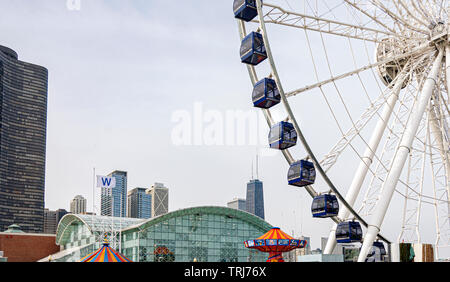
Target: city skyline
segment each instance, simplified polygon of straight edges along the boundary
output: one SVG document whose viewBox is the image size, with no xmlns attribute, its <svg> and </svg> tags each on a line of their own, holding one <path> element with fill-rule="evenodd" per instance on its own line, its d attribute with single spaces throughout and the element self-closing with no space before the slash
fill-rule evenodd
<svg viewBox="0 0 450 282">
<path fill-rule="evenodd" d="M 47 31 L 38 35 L 39 41 L 30 42 L 10 35 L 19 32 L 29 32 L 27 23 L 11 25 L 10 13 L 0 20 L 5 31 L 4 45 L 17 47 L 23 57 L 47 65 L 53 75 L 50 79 L 46 196 L 45 206 L 50 209 L 67 208 L 71 197 L 78 194 L 84 195 L 88 202 L 88 210 L 92 210 L 92 169 L 104 175 L 115 169 L 129 171 L 130 187 L 147 186 L 150 178 L 165 183 L 172 188 L 170 204 L 171 211 L 187 207 L 208 205 L 225 206 L 224 200 L 242 192 L 242 186 L 249 178 L 248 167 L 254 156 L 255 149 L 263 152 L 260 158 L 260 175 L 265 177 L 266 191 L 266 221 L 298 234 L 302 232 L 301 226 L 310 226 L 311 237 L 326 236 L 330 224 L 321 224 L 303 216 L 304 224 L 298 220 L 290 222 L 285 217 L 310 212 L 303 190 L 288 187 L 283 176 L 287 166 L 277 152 L 267 150 L 264 143 L 232 143 L 226 146 L 195 146 L 177 146 L 172 144 L 171 131 L 176 124 L 171 114 L 181 109 L 194 114 L 199 101 L 205 118 L 209 111 L 223 113 L 231 110 L 258 113 L 248 108 L 251 102 L 251 91 L 246 71 L 239 60 L 239 40 L 229 3 L 214 3 L 213 8 L 218 18 L 209 13 L 200 21 L 194 12 L 211 3 L 205 0 L 194 3 L 179 3 L 180 7 L 174 12 L 187 17 L 187 25 L 169 21 L 153 11 L 170 9 L 165 2 L 148 1 L 144 4 L 135 1 L 116 3 L 117 7 L 106 1 L 84 3 L 80 11 L 67 11 L 65 4 L 53 5 L 44 2 L 38 3 L 17 2 L 13 5 L 0 4 L 3 10 L 11 9 Z M 222 177 L 222 172 L 232 167 L 233 177 L 214 189 L 213 194 L 209 184 Z M 176 62 L 171 59 L 174 44 L 197 56 L 185 56 L 181 54 Z M 110 80 L 116 76 L 118 63 L 122 66 L 124 83 Z M 95 212 L 100 215 L 100 193 L 95 189 Z M 52 45 L 53 37 L 70 44 L 60 48 Z M 226 88 L 217 88 L 230 73 L 234 74 Z M 172 95 L 181 91 L 196 94 L 191 96 L 180 96 L 174 101 Z M 163 152 L 170 152 L 171 158 L 178 161 L 175 167 Z M 116 42 L 116 38 L 127 34 L 128 42 Z M 198 91 L 197 79 L 205 80 L 202 91 Z M 174 74 L 169 77 L 161 75 L 161 70 L 169 70 Z M 125 111 L 128 119 L 119 118 L 116 113 Z M 215 23 L 214 27 L 202 24 L 205 19 Z M 265 125 L 260 118 L 258 122 L 264 129 L 260 135 L 265 136 Z M 149 77 L 165 84 L 149 83 Z M 59 188 L 62 182 L 67 182 L 66 191 Z M 37 45 L 48 52 L 35 52 Z M 92 43 L 88 49 L 84 43 L 87 39 Z M 279 204 L 289 198 L 287 206 Z M 35 32 L 27 34 L 29 38 L 36 36 Z M 151 52 L 140 46 L 151 46 Z M 104 32 L 100 38 L 96 28 Z M 64 58 L 64 64 L 54 58 Z M 52 18 L 52 23 L 41 20 Z M 217 50 L 224 56 L 216 57 Z M 209 34 L 209 39 L 203 38 L 203 34 Z M 83 71 L 87 64 L 90 72 Z M 211 170 L 212 161 L 217 168 Z M 284 196 L 278 192 L 282 186 Z M 219 97 L 231 97 L 225 101 Z M 184 85 L 181 90 L 175 85 Z M 133 50 L 124 54 L 122 50 Z M 188 40 L 191 35 L 196 40 Z M 68 171 L 78 171 L 74 175 Z M 202 127 L 195 124 L 194 129 Z M 156 64 L 163 67 L 151 67 Z"/>
<path fill-rule="evenodd" d="M 88 201 L 87 210 L 91 210 L 93 203 L 98 209 L 93 211 L 100 215 L 100 189 L 93 189 L 92 169 L 96 169 L 98 174 L 105 175 L 116 169 L 128 171 L 128 187 L 146 187 L 156 181 L 164 183 L 172 190 L 169 205 L 172 210 L 205 205 L 226 206 L 226 200 L 242 193 L 242 185 L 248 181 L 248 168 L 256 149 L 260 152 L 260 174 L 265 186 L 265 218 L 268 223 L 278 226 L 297 236 L 304 234 L 312 238 L 328 236 L 332 222 L 312 219 L 310 208 L 312 200 L 304 189 L 289 187 L 286 180 L 288 166 L 280 152 L 267 150 L 267 126 L 258 119 L 256 123 L 264 126 L 264 130 L 245 127 L 247 135 L 241 140 L 237 137 L 230 141 L 226 122 L 229 112 L 251 114 L 256 113 L 251 107 L 251 88 L 247 70 L 239 61 L 239 36 L 229 1 L 181 1 L 175 5 L 166 1 L 84 1 L 80 10 L 68 10 L 65 1 L 19 1 L 0 2 L 0 8 L 5 12 L 0 21 L 0 30 L 3 36 L 0 43 L 17 51 L 24 60 L 46 66 L 51 74 L 49 78 L 49 96 L 45 206 L 51 210 L 67 208 L 71 198 L 82 194 Z M 303 36 L 289 31 L 284 33 L 274 33 L 273 48 L 280 65 L 280 74 L 287 87 L 291 88 L 316 82 Z M 327 142 L 339 135 L 333 127 L 322 126 L 326 114 L 319 115 L 324 104 L 318 93 L 309 93 L 295 101 L 296 113 L 300 113 L 305 135 L 316 153 L 323 157 L 331 147 Z M 330 173 L 344 195 L 357 164 L 349 162 Z M 334 73 L 342 73 L 354 65 L 348 53 L 336 48 L 329 48 Z M 388 238 L 395 240 L 398 234 L 399 206 L 393 205 L 383 227 Z M 187 142 L 174 143 L 173 130 L 186 120 L 191 134 L 178 138 Z M 320 76 L 327 76 L 326 62 L 317 62 Z M 211 123 L 222 129 L 223 136 L 211 134 Z M 298 145 L 295 157 L 306 157 L 305 151 Z M 424 234 L 422 239 L 427 242 L 434 242 L 434 234 Z M 433 230 L 433 222 L 428 221 L 423 224 L 423 230 Z M 351 101 L 362 109 L 366 107 L 360 98 Z M 315 186 L 320 190 L 327 188 L 319 178 Z M 334 39 L 326 39 L 327 46 L 339 46 Z M 285 43 L 287 38 L 292 39 L 298 50 Z M 159 11 L 171 11 L 170 20 Z M 273 119 L 280 120 L 287 118 L 281 113 Z M 262 141 L 247 136 L 263 136 Z M 394 200 L 400 202 L 402 198 L 396 193 Z M 313 241 L 313 250 L 321 243 Z M 355 96 L 360 93 L 348 92 L 344 94 Z M 261 74 L 268 75 L 268 70 L 264 69 Z M 355 50 L 362 50 L 362 46 L 355 46 Z M 424 208 L 424 219 L 429 211 Z"/>
</svg>

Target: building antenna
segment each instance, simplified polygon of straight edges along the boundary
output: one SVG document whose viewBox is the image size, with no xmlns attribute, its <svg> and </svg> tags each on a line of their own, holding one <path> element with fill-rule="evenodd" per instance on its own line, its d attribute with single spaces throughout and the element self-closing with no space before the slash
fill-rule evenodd
<svg viewBox="0 0 450 282">
<path fill-rule="evenodd" d="M 259 174 L 258 159 L 258 152 L 256 155 L 256 171 L 257 179 L 259 179 Z"/>
<path fill-rule="evenodd" d="M 253 161 L 252 159 L 251 172 L 251 179 L 254 180 L 254 173 L 253 175 L 254 171 L 253 166 Z"/>
</svg>

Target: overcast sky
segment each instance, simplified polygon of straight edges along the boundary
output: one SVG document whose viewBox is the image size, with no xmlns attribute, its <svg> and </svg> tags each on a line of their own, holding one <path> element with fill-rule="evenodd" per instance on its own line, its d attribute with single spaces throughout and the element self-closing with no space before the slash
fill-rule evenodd
<svg viewBox="0 0 450 282">
<path fill-rule="evenodd" d="M 192 136 L 186 140 L 193 140 L 210 125 L 222 126 L 225 135 L 227 114 L 244 113 L 250 115 L 260 113 L 252 108 L 251 99 L 252 88 L 246 68 L 239 60 L 239 37 L 236 20 L 232 17 L 232 0 L 126 0 L 81 0 L 81 10 L 67 9 L 66 0 L 1 0 L 0 5 L 0 44 L 15 49 L 21 60 L 45 66 L 49 72 L 46 184 L 45 204 L 48 209 L 69 208 L 69 202 L 75 195 L 82 195 L 88 199 L 88 211 L 92 210 L 94 167 L 97 175 L 105 175 L 115 170 L 128 171 L 128 190 L 138 187 L 149 187 L 156 182 L 164 183 L 170 190 L 169 209 L 173 211 L 182 208 L 206 205 L 224 206 L 235 197 L 245 198 L 246 184 L 251 178 L 252 162 L 259 151 L 259 177 L 264 183 L 265 210 L 267 222 L 297 236 L 301 234 L 312 237 L 313 248 L 320 247 L 320 237 L 328 236 L 331 220 L 313 220 L 310 213 L 311 197 L 302 189 L 286 185 L 287 163 L 279 152 L 266 149 L 267 126 L 260 120 L 258 144 L 250 143 L 252 130 L 243 145 L 207 145 L 203 139 L 201 144 L 191 146 L 174 144 L 174 130 L 180 129 L 181 117 L 188 117 Z M 317 82 L 304 32 L 270 26 L 271 40 L 285 90 L 295 89 Z M 320 160 L 338 140 L 339 133 L 320 91 L 311 91 L 291 103 L 317 156 Z M 325 36 L 325 43 L 334 73 L 339 74 L 356 68 L 347 39 Z M 356 119 L 369 104 L 356 78 L 341 84 L 347 105 Z M 349 157 L 350 162 L 339 162 L 331 175 L 344 193 L 359 162 L 356 158 Z M 319 36 L 311 32 L 310 37 L 320 79 L 331 77 Z M 400 210 L 390 208 L 383 232 L 395 242 L 399 230 Z M 373 45 L 353 41 L 357 66 L 365 66 L 374 52 Z M 373 99 L 380 94 L 372 73 L 363 77 Z M 324 87 L 333 106 L 345 113 L 333 88 Z M 297 159 L 307 156 L 300 145 L 295 152 Z M 267 64 L 259 68 L 261 78 L 269 73 Z M 345 21 L 349 17 L 337 10 L 333 16 Z M 328 191 L 319 178 L 316 191 Z M 95 190 L 97 213 L 101 191 Z M 424 236 L 430 243 L 434 242 L 434 232 Z M 397 195 L 392 200 L 400 206 L 404 200 Z M 286 117 L 275 111 L 274 115 L 280 120 Z M 196 114 L 200 114 L 203 122 L 195 122 Z M 341 120 L 346 130 L 351 122 Z M 280 3 L 286 7 L 286 1 L 271 1 Z M 435 228 L 429 219 L 429 229 Z M 296 8 L 294 1 L 288 1 Z"/>
</svg>

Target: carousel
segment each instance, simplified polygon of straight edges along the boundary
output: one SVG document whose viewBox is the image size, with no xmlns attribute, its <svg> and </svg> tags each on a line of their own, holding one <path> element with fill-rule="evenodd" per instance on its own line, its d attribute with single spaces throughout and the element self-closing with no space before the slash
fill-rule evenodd
<svg viewBox="0 0 450 282">
<path fill-rule="evenodd" d="M 269 257 L 267 262 L 284 262 L 282 254 L 286 252 L 289 252 L 295 249 L 302 248 L 306 247 L 307 241 L 295 239 L 282 231 L 278 227 L 274 227 L 268 232 L 255 240 L 250 240 L 244 242 L 245 247 L 251 249 L 255 249 L 259 251 L 269 253 Z"/>
<path fill-rule="evenodd" d="M 133 262 L 127 258 L 119 253 L 117 252 L 109 246 L 109 242 L 106 235 L 105 236 L 104 241 L 102 247 L 98 250 L 86 256 L 79 261 L 80 262 Z"/>
</svg>

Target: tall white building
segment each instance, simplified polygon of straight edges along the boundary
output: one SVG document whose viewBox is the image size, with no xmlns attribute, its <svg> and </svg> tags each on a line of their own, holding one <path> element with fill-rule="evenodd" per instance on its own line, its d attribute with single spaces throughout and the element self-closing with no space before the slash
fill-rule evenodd
<svg viewBox="0 0 450 282">
<path fill-rule="evenodd" d="M 168 208 L 169 189 L 166 187 L 161 183 L 156 183 L 149 189 L 147 189 L 146 193 L 151 195 L 151 216 L 152 218 L 158 216 L 168 213 L 169 207 Z"/>
<path fill-rule="evenodd" d="M 77 214 L 82 214 L 86 213 L 86 207 L 87 201 L 83 196 L 79 195 L 77 195 L 71 200 L 70 205 L 70 213 Z"/>
</svg>

